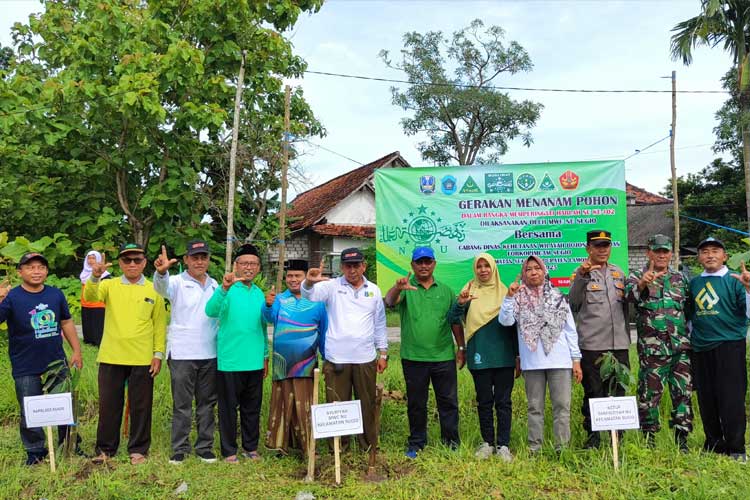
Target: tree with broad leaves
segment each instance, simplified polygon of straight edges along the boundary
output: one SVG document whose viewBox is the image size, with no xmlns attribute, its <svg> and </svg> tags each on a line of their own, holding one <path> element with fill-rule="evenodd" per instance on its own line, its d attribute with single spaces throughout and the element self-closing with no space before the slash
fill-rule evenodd
<svg viewBox="0 0 750 500">
<path fill-rule="evenodd" d="M 672 29 L 671 47 L 672 57 L 676 60 L 681 60 L 686 65 L 692 64 L 693 49 L 697 46 L 704 45 L 712 47 L 723 45 L 724 50 L 729 51 L 732 55 L 737 74 L 737 80 L 739 119 L 737 123 L 742 141 L 742 163 L 744 168 L 746 221 L 750 228 L 750 57 L 750 0 L 701 0 L 701 12 L 696 16 L 679 23 Z"/>
<path fill-rule="evenodd" d="M 301 12 L 317 12 L 323 0 L 286 0 L 282 2 L 215 1 L 51 0 L 44 3 L 44 13 L 31 15 L 27 24 L 17 23 L 12 30 L 17 55 L 0 77 L 0 148 L 6 172 L 21 172 L 45 190 L 26 193 L 44 203 L 46 220 L 68 225 L 71 231 L 80 226 L 115 229 L 112 239 L 131 239 L 155 249 L 163 242 L 177 248 L 193 237 L 209 238 L 214 229 L 203 221 L 211 206 L 213 172 L 229 161 L 223 149 L 232 123 L 233 103 L 242 49 L 247 50 L 247 67 L 242 104 L 243 128 L 258 127 L 276 136 L 264 141 L 282 141 L 276 124 L 282 120 L 283 108 L 266 104 L 283 102 L 282 78 L 300 76 L 306 67 L 304 61 L 293 54 L 291 44 L 281 33 L 293 26 Z M 299 93 L 292 108 L 292 124 L 300 136 L 323 130 Z M 61 218 L 47 200 L 62 202 L 64 214 Z M 13 199 L 0 200 L 0 205 L 17 206 Z M 248 146 L 251 156 L 260 154 L 258 148 Z M 258 165 L 265 165 L 266 158 L 255 156 Z M 15 179 L 15 185 L 24 188 L 23 180 Z"/>
<path fill-rule="evenodd" d="M 528 100 L 514 101 L 507 94 L 492 88 L 503 75 L 529 71 L 533 68 L 530 57 L 522 46 L 515 41 L 504 44 L 505 31 L 499 26 L 491 26 L 483 30 L 485 24 L 477 18 L 469 26 L 454 33 L 450 42 L 440 30 L 424 33 L 410 32 L 405 34 L 400 63 L 393 62 L 388 51 L 382 50 L 380 56 L 387 66 L 405 72 L 410 85 L 407 90 L 391 87 L 392 103 L 414 114 L 400 121 L 407 136 L 425 132 L 429 140 L 418 145 L 423 159 L 441 165 L 455 164 L 466 165 L 497 162 L 507 151 L 509 141 L 519 137 L 527 148 L 532 142 L 531 129 L 539 118 L 543 105 Z"/>
</svg>

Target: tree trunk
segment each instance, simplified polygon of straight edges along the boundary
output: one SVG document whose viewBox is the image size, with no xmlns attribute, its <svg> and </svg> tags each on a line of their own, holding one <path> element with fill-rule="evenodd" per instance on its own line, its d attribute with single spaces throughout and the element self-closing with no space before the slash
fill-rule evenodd
<svg viewBox="0 0 750 500">
<path fill-rule="evenodd" d="M 745 194 L 748 229 L 750 233 L 750 131 L 745 125 L 742 128 L 743 156 L 743 161 L 745 181 Z M 742 108 L 741 116 L 743 116 L 749 111 Z"/>
</svg>

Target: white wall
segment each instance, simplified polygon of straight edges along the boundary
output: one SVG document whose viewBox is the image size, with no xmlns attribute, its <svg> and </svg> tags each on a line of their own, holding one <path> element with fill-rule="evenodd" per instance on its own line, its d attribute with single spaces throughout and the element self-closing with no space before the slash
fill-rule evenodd
<svg viewBox="0 0 750 500">
<path fill-rule="evenodd" d="M 375 199 L 373 193 L 366 189 L 352 194 L 329 211 L 325 215 L 328 224 L 351 225 L 375 225 Z"/>
</svg>

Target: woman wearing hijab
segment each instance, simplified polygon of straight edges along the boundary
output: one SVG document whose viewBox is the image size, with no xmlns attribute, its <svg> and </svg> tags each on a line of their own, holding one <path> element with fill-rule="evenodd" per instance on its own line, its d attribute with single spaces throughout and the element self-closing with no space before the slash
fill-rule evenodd
<svg viewBox="0 0 750 500">
<path fill-rule="evenodd" d="M 545 402 L 546 392 L 548 385 L 553 408 L 553 434 L 557 451 L 570 442 L 570 410 L 572 375 L 579 384 L 582 378 L 577 332 L 570 308 L 562 293 L 550 284 L 544 262 L 539 257 L 531 255 L 524 263 L 520 277 L 522 284 L 516 280 L 510 287 L 499 314 L 499 323 L 509 326 L 517 323 L 519 342 L 520 368 L 524 376 L 528 405 L 528 443 L 532 454 L 540 451 L 543 443 Z"/>
<path fill-rule="evenodd" d="M 100 302 L 88 302 L 84 300 L 83 295 L 85 284 L 92 272 L 92 265 L 102 261 L 102 256 L 98 251 L 92 250 L 87 253 L 84 260 L 83 269 L 79 276 L 82 284 L 81 307 L 81 316 L 83 339 L 85 343 L 97 346 L 99 346 L 102 337 L 104 322 L 104 310 L 105 304 Z M 110 273 L 106 272 L 102 275 L 102 279 L 108 278 Z"/>
<path fill-rule="evenodd" d="M 509 449 L 512 410 L 511 395 L 514 383 L 514 373 L 515 361 L 518 351 L 517 339 L 514 330 L 500 324 L 497 320 L 501 304 L 508 289 L 502 284 L 494 258 L 485 252 L 475 256 L 473 266 L 474 278 L 465 285 L 459 295 L 452 314 L 463 318 L 467 350 L 467 363 L 475 384 L 480 431 L 483 441 L 475 455 L 483 460 L 494 453 L 508 463 L 514 458 Z M 493 407 L 497 415 L 497 429 L 495 432 L 495 418 Z"/>
</svg>

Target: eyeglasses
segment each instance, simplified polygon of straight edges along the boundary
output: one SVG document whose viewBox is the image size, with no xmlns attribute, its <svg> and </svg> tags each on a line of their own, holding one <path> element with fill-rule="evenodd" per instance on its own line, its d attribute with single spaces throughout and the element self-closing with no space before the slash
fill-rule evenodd
<svg viewBox="0 0 750 500">
<path fill-rule="evenodd" d="M 132 263 L 137 264 L 141 264 L 145 259 L 141 257 L 120 257 L 120 261 L 125 264 L 130 264 Z"/>
<path fill-rule="evenodd" d="M 241 262 L 237 261 L 236 264 L 239 267 L 257 267 L 261 264 L 258 262 Z"/>
</svg>

